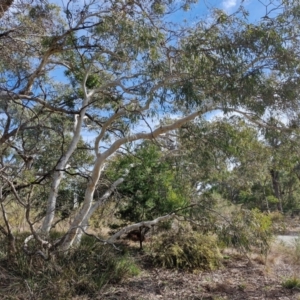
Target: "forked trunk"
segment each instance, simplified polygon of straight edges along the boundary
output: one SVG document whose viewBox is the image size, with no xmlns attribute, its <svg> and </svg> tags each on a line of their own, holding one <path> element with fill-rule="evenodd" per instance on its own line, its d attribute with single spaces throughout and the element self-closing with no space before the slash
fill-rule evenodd
<svg viewBox="0 0 300 300">
<path fill-rule="evenodd" d="M 65 237 L 61 247 L 62 250 L 68 250 L 75 243 L 78 238 L 78 235 L 82 235 L 82 230 L 79 228 L 86 226 L 88 222 L 87 216 L 91 208 L 94 194 L 97 183 L 100 177 L 101 172 L 101 168 L 103 161 L 103 159 L 100 155 L 96 160 L 95 166 L 91 177 L 88 184 L 85 194 L 83 205 L 78 213 L 75 217 L 70 227 L 70 228 Z"/>
<path fill-rule="evenodd" d="M 52 224 L 55 216 L 56 202 L 60 184 L 63 177 L 63 172 L 71 156 L 76 149 L 78 143 L 80 139 L 80 134 L 83 118 L 86 112 L 86 108 L 82 110 L 76 126 L 73 138 L 69 147 L 65 154 L 60 160 L 56 167 L 53 178 L 47 204 L 47 208 L 46 215 L 43 221 L 41 228 L 41 233 L 48 234 L 51 229 Z M 87 103 L 87 101 L 84 102 Z"/>
</svg>

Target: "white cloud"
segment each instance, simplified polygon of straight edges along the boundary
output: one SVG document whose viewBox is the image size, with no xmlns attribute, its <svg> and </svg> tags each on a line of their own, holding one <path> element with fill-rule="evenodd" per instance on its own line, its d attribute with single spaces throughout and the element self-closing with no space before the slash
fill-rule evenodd
<svg viewBox="0 0 300 300">
<path fill-rule="evenodd" d="M 222 2 L 222 6 L 225 11 L 228 11 L 237 6 L 238 2 L 237 0 L 225 0 Z"/>
<path fill-rule="evenodd" d="M 213 110 L 215 111 L 206 112 L 208 113 L 204 114 L 204 119 L 211 122 L 214 122 L 216 119 L 224 117 L 224 112 L 220 110 Z"/>
</svg>

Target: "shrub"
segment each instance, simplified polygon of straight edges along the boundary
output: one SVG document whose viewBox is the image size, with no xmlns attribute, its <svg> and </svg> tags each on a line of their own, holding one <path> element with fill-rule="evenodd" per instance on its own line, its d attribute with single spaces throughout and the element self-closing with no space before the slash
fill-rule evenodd
<svg viewBox="0 0 300 300">
<path fill-rule="evenodd" d="M 270 242 L 272 239 L 272 222 L 270 216 L 266 214 L 260 212 L 258 209 L 248 210 L 241 209 L 241 210 L 233 212 L 230 220 L 219 229 L 218 233 L 220 241 L 227 246 L 232 246 L 236 248 L 240 249 L 244 251 L 251 251 L 258 248 L 263 254 L 267 254 L 270 246 Z"/>
<path fill-rule="evenodd" d="M 269 213 L 269 216 L 272 222 L 272 231 L 275 233 L 281 233 L 286 231 L 286 227 L 285 223 L 284 216 L 281 212 L 277 211 L 274 211 Z"/>
<path fill-rule="evenodd" d="M 282 282 L 282 286 L 288 289 L 300 289 L 300 278 L 296 277 L 293 277 L 289 278 Z"/>
<path fill-rule="evenodd" d="M 197 269 L 204 270 L 210 270 L 214 269 L 220 265 L 221 256 L 218 247 L 216 237 L 202 234 L 187 228 L 181 228 L 178 232 L 174 231 L 168 232 L 154 238 L 150 250 L 150 254 L 155 265 L 170 268 L 175 268 L 187 270 L 193 270 Z"/>
<path fill-rule="evenodd" d="M 120 282 L 123 278 L 139 274 L 139 269 L 131 257 L 123 252 L 114 250 L 112 246 L 106 245 L 96 242 L 90 237 L 84 237 L 82 245 L 75 249 L 71 249 L 67 255 L 61 253 L 54 257 L 49 261 L 45 261 L 38 257 L 27 257 L 20 247 L 21 243 L 19 242 L 15 263 L 8 265 L 6 260 L 0 260 L 0 268 L 5 270 L 7 281 L 4 287 L 0 282 L 0 299 L 19 299 L 20 295 L 25 299 L 39 299 L 37 296 L 43 294 L 43 299 L 72 299 L 72 297 L 86 295 L 91 297 L 109 283 L 115 283 Z M 18 238 L 18 242 L 24 239 Z"/>
</svg>

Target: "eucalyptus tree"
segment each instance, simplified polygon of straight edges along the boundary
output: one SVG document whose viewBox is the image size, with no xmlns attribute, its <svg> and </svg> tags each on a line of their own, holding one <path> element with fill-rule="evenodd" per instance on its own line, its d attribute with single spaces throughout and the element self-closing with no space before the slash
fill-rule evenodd
<svg viewBox="0 0 300 300">
<path fill-rule="evenodd" d="M 182 159 L 186 175 L 191 180 L 193 185 L 197 190 L 199 194 L 212 193 L 218 193 L 222 195 L 224 199 L 229 201 L 234 204 L 239 202 L 239 194 L 241 190 L 248 190 L 255 184 L 262 181 L 269 175 L 268 164 L 270 153 L 263 143 L 259 139 L 259 132 L 257 128 L 239 117 L 235 116 L 219 118 L 213 121 L 200 120 L 188 124 L 180 130 L 180 139 Z"/>
<path fill-rule="evenodd" d="M 297 200 L 299 192 L 299 183 L 297 178 L 298 174 L 299 156 L 299 131 L 298 120 L 294 120 L 290 121 L 290 126 L 294 129 L 282 131 L 277 128 L 281 127 L 285 120 L 281 120 L 270 115 L 268 122 L 272 127 L 262 129 L 261 131 L 263 138 L 262 142 L 264 143 L 270 154 L 268 165 L 270 180 L 270 186 L 272 190 L 273 202 L 277 203 L 277 207 L 282 213 L 284 209 L 299 207 L 299 203 Z"/>
<path fill-rule="evenodd" d="M 61 153 L 53 165 L 48 167 L 50 182 L 45 216 L 39 232 L 31 226 L 33 237 L 45 247 L 51 250 L 56 248 L 67 249 L 71 247 L 92 212 L 110 196 L 116 187 L 124 178 L 118 178 L 98 200 L 94 202 L 94 194 L 106 162 L 124 146 L 143 140 L 153 140 L 163 134 L 181 127 L 185 123 L 216 109 L 227 111 L 238 111 L 247 118 L 255 121 L 271 106 L 297 110 L 298 84 L 298 44 L 299 4 L 282 2 L 278 7 L 274 18 L 274 6 L 266 6 L 266 17 L 253 25 L 247 18 L 247 12 L 242 8 L 231 16 L 216 8 L 209 19 L 203 19 L 192 25 L 170 22 L 172 14 L 193 4 L 194 0 L 176 1 L 141 1 L 121 0 L 97 1 L 92 0 L 86 3 L 64 2 L 61 7 L 49 2 L 34 2 L 22 8 L 21 13 L 7 12 L 0 20 L 0 43 L 1 53 L 0 64 L 1 114 L 2 118 L 1 137 L 2 146 L 17 150 L 22 143 L 20 132 L 28 133 L 43 129 L 48 123 L 53 131 L 57 123 L 62 124 L 62 136 L 68 133 L 72 136 L 66 147 L 61 147 Z M 92 149 L 94 157 L 93 167 L 86 170 L 88 174 L 84 199 L 64 237 L 54 246 L 45 239 L 55 221 L 57 197 L 68 165 L 79 145 L 81 134 L 93 137 Z M 152 120 L 161 118 L 165 115 L 176 116 L 166 125 L 153 126 Z M 14 183 L 2 173 L 1 177 L 13 190 Z M 32 155 L 24 147 L 19 156 Z M 35 147 L 39 148 L 42 141 L 38 141 Z M 17 192 L 13 194 L 22 202 Z M 73 126 L 68 125 L 74 119 Z"/>
<path fill-rule="evenodd" d="M 198 188 L 199 193 L 218 194 L 224 201 L 228 201 L 234 204 L 241 204 L 245 207 L 271 211 L 275 210 L 284 211 L 299 207 L 298 197 L 299 193 L 299 140 L 299 130 L 293 122 L 293 128 L 284 127 L 284 123 L 272 118 L 263 127 L 252 124 L 233 114 L 231 117 L 225 117 L 212 121 L 198 120 L 198 122 L 189 123 L 180 130 L 180 152 L 186 176 L 193 182 L 193 186 Z"/>
</svg>

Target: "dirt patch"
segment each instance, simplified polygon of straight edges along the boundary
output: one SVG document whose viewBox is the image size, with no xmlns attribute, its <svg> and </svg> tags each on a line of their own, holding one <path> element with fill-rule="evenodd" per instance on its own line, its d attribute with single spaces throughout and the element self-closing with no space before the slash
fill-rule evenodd
<svg viewBox="0 0 300 300">
<path fill-rule="evenodd" d="M 293 276 L 300 276 L 300 269 L 298 265 L 293 262 L 293 252 L 287 253 L 285 246 L 274 243 L 272 250 L 267 259 L 258 255 L 251 256 L 251 262 L 243 255 L 238 254 L 233 251 L 224 253 L 223 267 L 219 270 L 207 272 L 200 272 L 193 274 L 184 272 L 162 269 L 150 268 L 146 269 L 137 277 L 129 279 L 120 284 L 108 286 L 96 299 L 108 299 L 112 300 L 131 299 L 147 300 L 162 299 L 213 299 L 235 299 L 239 300 L 244 299 L 279 299 L 283 300 L 294 299 L 300 299 L 300 291 L 295 289 L 290 290 L 282 287 L 282 282 L 287 278 Z"/>
</svg>

